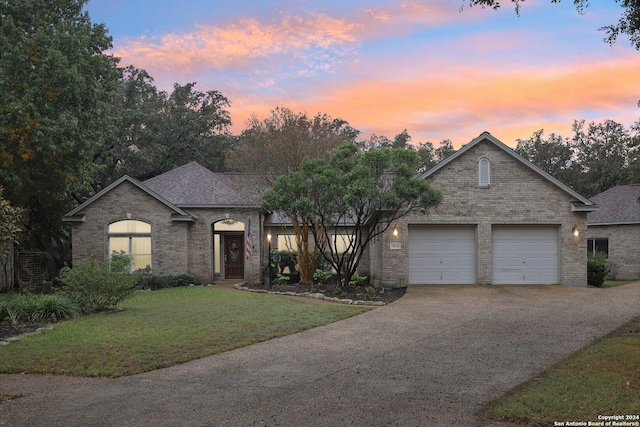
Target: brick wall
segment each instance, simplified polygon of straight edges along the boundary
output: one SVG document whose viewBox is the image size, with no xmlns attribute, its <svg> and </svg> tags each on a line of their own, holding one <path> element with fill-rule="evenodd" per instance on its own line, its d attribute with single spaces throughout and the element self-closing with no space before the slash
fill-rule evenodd
<svg viewBox="0 0 640 427">
<path fill-rule="evenodd" d="M 493 225 L 548 225 L 557 226 L 559 231 L 560 269 L 560 282 L 565 284 L 586 285 L 586 213 L 572 212 L 570 203 L 573 197 L 518 161 L 488 140 L 479 143 L 430 176 L 433 187 L 441 190 L 443 194 L 443 203 L 426 215 L 415 213 L 397 222 L 401 246 L 400 250 L 390 250 L 390 244 L 393 238 L 390 230 L 383 237 L 381 270 L 375 279 L 383 278 L 396 280 L 406 284 L 408 280 L 408 237 L 409 225 L 426 224 L 460 224 L 476 226 L 477 250 L 477 281 L 481 284 L 490 284 L 492 279 L 491 233 Z M 478 161 L 484 157 L 490 159 L 491 175 L 491 186 L 481 189 L 478 184 Z M 572 234 L 573 225 L 578 225 L 581 235 L 576 239 Z"/>
<path fill-rule="evenodd" d="M 72 236 L 72 254 L 74 262 L 92 257 L 101 261 L 106 261 L 109 255 L 108 238 L 108 225 L 116 221 L 130 219 L 143 221 L 151 224 L 152 250 L 152 269 L 154 273 L 163 274 L 177 274 L 189 272 L 187 264 L 187 237 L 188 223 L 170 221 L 172 210 L 168 207 L 129 182 L 125 181 L 120 185 L 108 192 L 88 206 L 85 212 L 86 218 L 85 222 L 79 223 L 73 223 Z"/>
<path fill-rule="evenodd" d="M 617 279 L 625 280 L 640 279 L 640 224 L 634 224 L 632 225 L 611 225 L 605 226 L 589 225 L 587 231 L 587 238 L 608 238 L 609 260 L 618 264 L 618 270 Z"/>
</svg>

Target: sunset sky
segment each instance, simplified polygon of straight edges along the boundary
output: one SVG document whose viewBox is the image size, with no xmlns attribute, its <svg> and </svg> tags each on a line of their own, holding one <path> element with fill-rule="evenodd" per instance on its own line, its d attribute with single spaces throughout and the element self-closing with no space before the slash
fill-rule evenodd
<svg viewBox="0 0 640 427">
<path fill-rule="evenodd" d="M 113 54 L 122 58 L 121 66 L 132 64 L 149 72 L 160 89 L 170 91 L 174 83 L 197 82 L 196 90 L 220 90 L 231 102 L 232 132 L 239 133 L 252 113 L 264 118 L 274 106 L 286 107 L 313 116 L 319 112 L 346 120 L 361 133 L 361 140 L 373 133 L 391 138 L 406 129 L 415 143 L 450 139 L 457 149 L 486 130 L 509 146 L 540 129 L 570 137 L 573 120 L 600 121 L 612 118 L 628 127 L 640 118 L 640 53 L 631 47 L 626 36 L 612 46 L 602 42 L 605 33 L 596 29 L 617 22 L 623 9 L 611 0 L 592 0 L 585 14 L 580 15 L 570 0 L 553 5 L 547 0 L 529 0 L 523 3 L 519 18 L 508 0 L 499 11 L 466 7 L 461 11 L 462 0 L 399 1 L 295 0 L 265 1 L 235 0 L 90 0 L 87 9 L 94 23 L 104 23 L 114 40 Z"/>
</svg>

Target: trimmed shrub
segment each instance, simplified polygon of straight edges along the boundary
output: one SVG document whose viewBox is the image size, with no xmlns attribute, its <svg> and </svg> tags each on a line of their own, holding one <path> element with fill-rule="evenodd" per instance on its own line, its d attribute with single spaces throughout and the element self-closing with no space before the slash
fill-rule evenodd
<svg viewBox="0 0 640 427">
<path fill-rule="evenodd" d="M 588 257 L 587 268 L 588 278 L 587 278 L 589 286 L 602 287 L 604 283 L 605 279 L 609 272 L 609 269 L 607 261 L 606 255 L 600 252 L 599 252 Z"/>
<path fill-rule="evenodd" d="M 122 271 L 117 261 L 113 267 L 108 263 L 100 263 L 92 259 L 80 261 L 73 269 L 66 268 L 61 271 L 58 280 L 63 285 L 61 294 L 77 305 L 81 313 L 88 313 L 116 309 L 118 305 L 134 293 L 137 279 L 136 275 L 117 271 Z"/>
<path fill-rule="evenodd" d="M 142 290 L 154 290 L 167 288 L 188 286 L 195 285 L 202 285 L 202 280 L 198 277 L 190 274 L 170 275 L 158 275 L 148 274 L 136 274 L 136 288 Z"/>
</svg>

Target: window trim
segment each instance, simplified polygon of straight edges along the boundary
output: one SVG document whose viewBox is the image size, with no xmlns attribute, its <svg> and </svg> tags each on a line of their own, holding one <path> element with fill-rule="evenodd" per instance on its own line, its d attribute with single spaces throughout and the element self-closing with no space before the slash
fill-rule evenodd
<svg viewBox="0 0 640 427">
<path fill-rule="evenodd" d="M 130 259 L 129 272 L 133 272 L 134 262 L 134 256 L 148 256 L 151 262 L 148 264 L 150 268 L 153 268 L 153 257 L 152 234 L 152 229 L 151 224 L 145 221 L 134 219 L 126 218 L 109 223 L 107 227 L 107 234 L 108 254 L 109 260 L 112 256 L 114 251 L 111 248 L 111 238 L 128 238 L 128 244 L 127 255 Z M 133 221 L 145 224 L 149 226 L 149 231 L 139 232 L 111 232 L 110 229 L 112 225 L 127 221 Z M 144 238 L 149 237 L 149 241 L 150 253 L 139 253 L 133 254 L 133 238 Z"/>
<path fill-rule="evenodd" d="M 491 181 L 491 165 L 490 161 L 487 157 L 483 157 L 478 160 L 478 183 L 479 187 L 484 188 L 489 188 Z M 483 169 L 483 165 L 487 165 L 485 166 L 486 172 Z"/>
</svg>

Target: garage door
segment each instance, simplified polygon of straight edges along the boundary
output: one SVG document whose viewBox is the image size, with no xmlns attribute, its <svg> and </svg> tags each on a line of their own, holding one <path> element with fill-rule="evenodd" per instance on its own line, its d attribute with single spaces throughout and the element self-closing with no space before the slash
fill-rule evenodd
<svg viewBox="0 0 640 427">
<path fill-rule="evenodd" d="M 476 239 L 475 226 L 438 227 L 430 226 L 411 226 L 409 230 L 409 284 L 476 284 Z"/>
<path fill-rule="evenodd" d="M 558 241 L 558 227 L 515 227 L 495 226 L 492 230 L 492 267 L 494 284 L 553 284 L 558 283 L 559 260 Z"/>
</svg>

